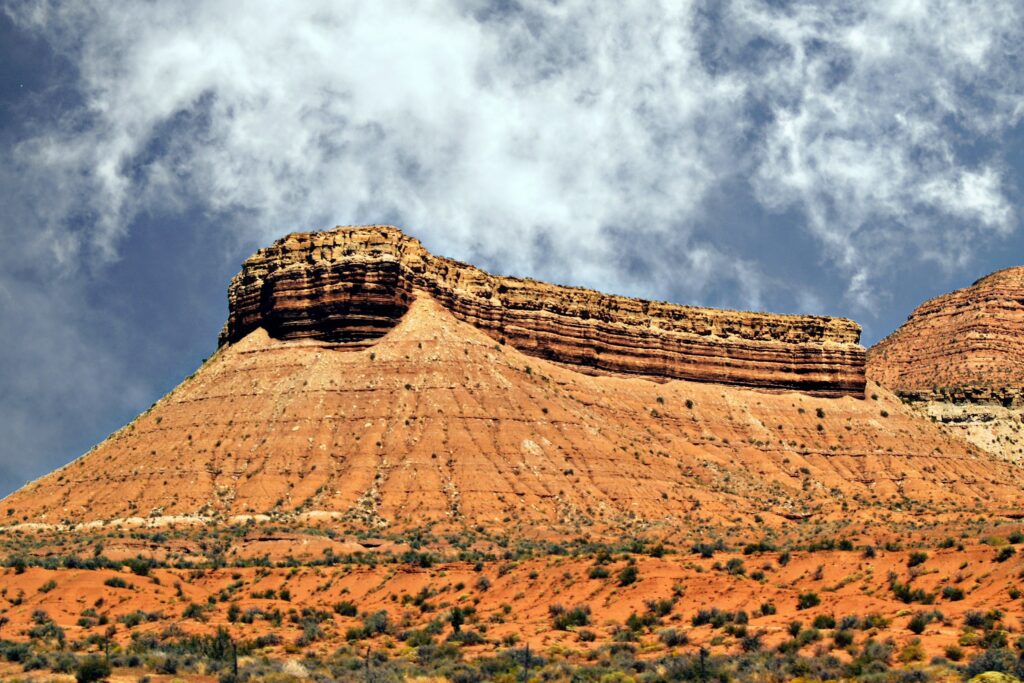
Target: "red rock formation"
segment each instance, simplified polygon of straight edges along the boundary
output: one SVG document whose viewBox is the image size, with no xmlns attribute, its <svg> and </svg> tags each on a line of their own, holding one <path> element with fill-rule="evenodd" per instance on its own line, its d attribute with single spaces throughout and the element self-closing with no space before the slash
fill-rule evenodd
<svg viewBox="0 0 1024 683">
<path fill-rule="evenodd" d="M 221 348 L 192 376 L 135 421 L 77 460 L 10 495 L 3 503 L 5 524 L 85 522 L 132 519 L 131 523 L 223 523 L 237 516 L 268 515 L 298 523 L 327 523 L 337 528 L 485 525 L 515 534 L 615 534 L 642 526 L 687 533 L 717 525 L 787 525 L 794 519 L 879 521 L 878 515 L 927 510 L 930 516 L 975 509 L 980 501 L 995 509 L 1013 509 L 1021 491 L 1016 470 L 949 435 L 874 385 L 875 400 L 825 397 L 678 380 L 659 383 L 624 374 L 584 375 L 580 365 L 550 362 L 493 340 L 488 331 L 456 317 L 452 304 L 464 297 L 416 288 L 393 320 L 380 312 L 388 306 L 377 267 L 358 285 L 373 294 L 357 296 L 353 281 L 288 277 L 288 288 L 244 286 L 257 280 L 252 263 L 234 285 L 235 305 L 228 340 L 243 330 L 248 292 L 270 292 L 268 309 L 279 340 L 260 327 Z M 615 310 L 602 325 L 640 328 L 642 306 L 662 311 L 645 340 L 658 339 L 672 312 L 693 310 L 606 297 Z M 311 310 L 305 292 L 327 290 L 334 299 L 386 302 L 362 307 L 357 323 L 324 305 L 315 317 L 280 313 Z M 511 281 L 505 295 L 554 291 L 560 311 L 600 294 Z M 470 276 L 495 282 L 477 270 L 452 268 L 447 272 L 463 292 Z M 560 319 L 541 299 L 530 299 L 534 317 Z M 536 326 L 514 328 L 506 321 L 501 329 L 528 340 Z M 725 320 L 755 321 L 772 316 L 723 313 Z M 353 342 L 318 339 L 341 329 Z M 294 251 L 318 263 L 320 251 Z M 297 263 L 286 274 L 308 272 Z M 591 330 L 581 313 L 579 329 Z M 695 324 L 680 314 L 679 325 Z M 708 311 L 709 324 L 722 324 Z"/>
<path fill-rule="evenodd" d="M 436 521 L 500 524 L 505 520 L 565 529 L 579 523 L 596 530 L 637 520 L 684 526 L 693 514 L 720 521 L 742 512 L 781 519 L 793 513 L 850 517 L 864 500 L 863 513 L 877 514 L 873 501 L 906 500 L 937 506 L 971 505 L 976 497 L 1009 501 L 1020 495 L 1012 471 L 995 466 L 927 421 L 915 418 L 890 395 L 879 390 L 881 400 L 835 399 L 678 381 L 661 384 L 623 376 L 589 376 L 498 344 L 425 294 L 416 299 L 399 323 L 369 348 L 352 350 L 319 340 L 273 340 L 261 329 L 221 349 L 194 375 L 144 415 L 80 459 L 14 494 L 3 503 L 11 521 L 47 522 L 199 515 L 211 519 L 278 512 L 304 513 L 344 522 L 400 528 Z"/>
<path fill-rule="evenodd" d="M 1024 267 L 1015 267 L 996 272 L 963 289 L 931 299 L 920 306 L 910 315 L 906 323 L 868 351 L 868 376 L 891 389 L 923 416 L 946 425 L 974 444 L 1002 458 L 1019 462 L 1024 460 L 1024 446 L 1021 435 L 1024 416 Z"/>
<path fill-rule="evenodd" d="M 864 351 L 858 344 L 860 329 L 853 321 L 836 318 L 752 313 L 690 307 L 608 295 L 585 289 L 556 286 L 531 280 L 493 276 L 468 265 L 431 255 L 416 241 L 392 227 L 372 226 L 290 235 L 247 260 L 229 288 L 230 314 L 220 342 L 234 343 L 261 326 L 275 339 L 314 339 L 362 346 L 382 336 L 401 319 L 418 290 L 428 293 L 460 319 L 527 354 L 576 367 L 583 372 L 637 375 L 659 380 L 680 379 L 771 389 L 794 390 L 825 396 L 864 395 Z"/>
<path fill-rule="evenodd" d="M 965 400 L 974 395 L 1000 401 L 1002 396 L 1013 398 L 1024 385 L 1024 283 L 1024 266 L 996 272 L 963 289 L 931 299 L 917 308 L 900 328 L 873 347 L 868 354 L 868 377 L 898 392 L 936 392 L 937 397 L 959 395 Z"/>
</svg>

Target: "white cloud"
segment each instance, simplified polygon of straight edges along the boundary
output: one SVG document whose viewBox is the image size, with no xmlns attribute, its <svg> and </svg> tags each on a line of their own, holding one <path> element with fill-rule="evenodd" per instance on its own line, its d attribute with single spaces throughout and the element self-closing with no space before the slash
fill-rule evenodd
<svg viewBox="0 0 1024 683">
<path fill-rule="evenodd" d="M 20 5 L 16 19 L 42 33 L 77 66 L 88 112 L 23 142 L 16 158 L 39 178 L 48 235 L 59 236 L 63 262 L 74 262 L 84 250 L 105 259 L 114 255 L 131 216 L 150 207 L 199 205 L 226 218 L 225 228 L 265 240 L 289 230 L 347 222 L 397 221 L 444 253 L 496 262 L 507 270 L 615 289 L 638 287 L 616 264 L 617 235 L 633 228 L 692 247 L 691 265 L 715 253 L 715 268 L 694 267 L 688 292 L 718 280 L 739 283 L 749 304 L 760 303 L 759 265 L 736 262 L 697 227 L 713 221 L 701 201 L 728 178 L 747 177 L 766 208 L 799 208 L 822 253 L 844 275 L 849 298 L 870 308 L 880 274 L 896 259 L 919 258 L 960 265 L 970 251 L 947 257 L 940 247 L 957 238 L 1004 234 L 1017 226 L 997 157 L 970 158 L 958 137 L 998 136 L 1021 118 L 1022 79 L 1009 58 L 1018 51 L 1024 22 L 1017 3 L 879 2 L 824 9 L 817 3 L 791 3 L 786 10 L 752 0 L 729 3 L 523 3 L 514 10 L 494 12 L 484 2 L 245 3 L 210 0 L 204 3 Z"/>
<path fill-rule="evenodd" d="M 1024 17 L 1018 2 L 975 3 L 888 1 L 862 4 L 858 9 L 797 2 L 788 13 L 770 9 L 757 2 L 736 3 L 728 18 L 735 42 L 768 40 L 788 55 L 780 67 L 768 70 L 753 89 L 771 105 L 775 120 L 767 128 L 753 176 L 761 202 L 776 207 L 799 205 L 806 213 L 809 228 L 821 241 L 829 257 L 848 275 L 848 295 L 867 310 L 877 297 L 874 280 L 900 259 L 929 259 L 947 267 L 962 266 L 970 257 L 969 243 L 975 239 L 1003 235 L 1019 224 L 1005 192 L 998 158 L 972 159 L 970 152 L 957 148 L 1000 133 L 1020 121 L 1024 79 L 1012 59 L 1024 36 Z M 946 249 L 950 243 L 964 243 L 952 253 Z"/>
</svg>

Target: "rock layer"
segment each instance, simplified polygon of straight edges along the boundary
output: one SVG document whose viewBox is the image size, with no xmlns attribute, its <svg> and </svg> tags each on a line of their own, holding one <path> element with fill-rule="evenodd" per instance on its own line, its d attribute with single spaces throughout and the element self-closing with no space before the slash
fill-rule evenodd
<svg viewBox="0 0 1024 683">
<path fill-rule="evenodd" d="M 289 235 L 247 260 L 229 289 L 230 313 L 220 343 L 235 343 L 257 328 L 264 328 L 273 339 L 313 339 L 363 347 L 382 336 L 402 319 L 417 291 L 426 292 L 459 319 L 527 354 L 571 366 L 587 373 L 637 375 L 661 381 L 679 379 L 779 390 L 796 390 L 824 396 L 864 396 L 864 350 L 858 345 L 860 328 L 850 320 L 816 316 L 775 315 L 691 307 L 602 294 L 597 291 L 552 285 L 531 280 L 493 276 L 471 266 L 429 254 L 418 241 L 390 226 L 369 226 Z"/>
<path fill-rule="evenodd" d="M 1012 394 L 1024 385 L 1024 305 L 1024 267 L 1015 267 L 995 272 L 970 286 L 929 300 L 913 311 L 904 325 L 872 348 L 868 355 L 868 377 L 896 391 L 923 391 L 973 393 L 978 387 Z"/>
<path fill-rule="evenodd" d="M 898 330 L 869 350 L 867 371 L 870 378 L 891 389 L 920 414 L 958 432 L 970 442 L 1000 457 L 1015 461 L 1024 460 L 1024 439 L 1021 434 L 1024 417 L 1024 303 L 1024 268 L 1016 267 L 998 271 L 979 280 L 969 287 L 931 299 L 918 307 Z"/>
<path fill-rule="evenodd" d="M 546 533 L 613 535 L 642 526 L 683 532 L 723 524 L 787 525 L 792 520 L 875 520 L 894 511 L 935 515 L 976 508 L 980 501 L 995 510 L 1013 507 L 1021 494 L 1017 471 L 914 415 L 891 394 L 872 385 L 876 399 L 830 398 L 682 381 L 660 383 L 619 375 L 587 375 L 499 344 L 427 294 L 420 291 L 399 323 L 369 348 L 357 349 L 315 339 L 275 340 L 260 328 L 219 350 L 195 374 L 138 419 L 76 461 L 18 491 L 3 502 L 6 523 L 74 523 L 135 518 L 131 524 L 231 521 L 236 516 L 273 515 L 344 527 L 407 529 L 431 523 L 502 528 L 517 536 Z"/>
</svg>

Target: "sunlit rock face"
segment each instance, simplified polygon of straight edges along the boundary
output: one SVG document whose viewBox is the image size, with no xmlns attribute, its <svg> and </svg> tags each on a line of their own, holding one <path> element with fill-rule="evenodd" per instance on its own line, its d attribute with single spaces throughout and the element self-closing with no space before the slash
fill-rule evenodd
<svg viewBox="0 0 1024 683">
<path fill-rule="evenodd" d="M 992 273 L 968 287 L 929 300 L 913 311 L 904 325 L 868 351 L 868 374 L 871 379 L 892 390 L 911 406 L 929 418 L 943 424 L 989 452 L 1014 461 L 1024 460 L 1024 289 L 1024 267 L 1014 267 Z"/>
<path fill-rule="evenodd" d="M 531 280 L 494 276 L 468 265 L 429 254 L 419 242 L 390 226 L 368 226 L 289 235 L 247 260 L 229 288 L 230 316 L 221 337 L 221 344 L 236 342 L 258 327 L 279 340 L 313 339 L 363 347 L 384 335 L 400 321 L 418 291 L 429 295 L 459 319 L 526 354 L 567 365 L 585 373 L 637 375 L 660 381 L 680 379 L 776 390 L 794 390 L 823 396 L 864 395 L 864 350 L 859 345 L 860 328 L 850 320 L 817 316 L 778 315 L 691 307 L 610 295 L 590 290 L 553 285 Z"/>
</svg>

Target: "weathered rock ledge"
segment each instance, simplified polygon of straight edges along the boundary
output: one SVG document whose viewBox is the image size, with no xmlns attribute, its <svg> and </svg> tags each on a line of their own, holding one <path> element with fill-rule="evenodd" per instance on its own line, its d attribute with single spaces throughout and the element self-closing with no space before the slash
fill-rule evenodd
<svg viewBox="0 0 1024 683">
<path fill-rule="evenodd" d="M 532 280 L 490 275 L 472 266 L 429 254 L 420 242 L 389 226 L 367 226 L 289 235 L 248 259 L 229 287 L 230 314 L 220 339 L 222 345 L 236 342 L 261 326 L 276 339 L 314 339 L 362 347 L 372 343 L 394 327 L 420 292 L 433 297 L 458 318 L 525 353 L 575 367 L 591 374 L 631 374 L 661 381 L 680 379 L 776 390 L 794 390 L 825 396 L 864 396 L 866 355 L 859 343 L 860 327 L 852 321 L 838 318 L 742 312 L 684 306 L 604 294 L 591 290 L 553 285 Z"/>
<path fill-rule="evenodd" d="M 898 393 L 916 392 L 949 393 L 959 391 L 967 401 L 967 393 L 984 399 L 985 388 L 1003 394 L 1024 386 L 1024 346 L 1020 342 L 1024 329 L 1024 267 L 1014 267 L 992 273 L 968 287 L 936 297 L 920 305 L 900 328 L 871 348 L 868 353 L 868 374 L 871 379 Z"/>
</svg>

